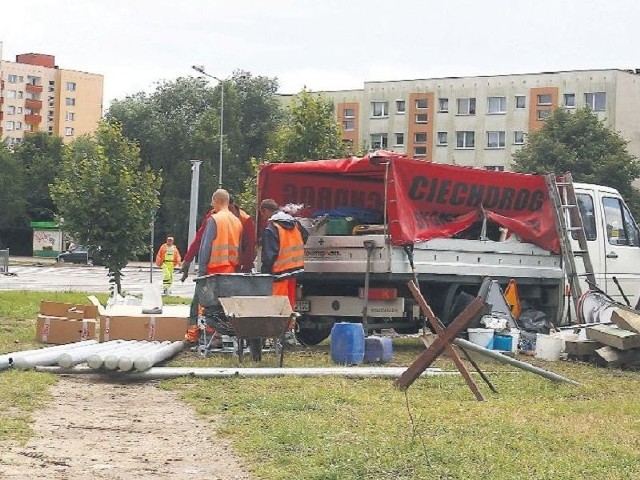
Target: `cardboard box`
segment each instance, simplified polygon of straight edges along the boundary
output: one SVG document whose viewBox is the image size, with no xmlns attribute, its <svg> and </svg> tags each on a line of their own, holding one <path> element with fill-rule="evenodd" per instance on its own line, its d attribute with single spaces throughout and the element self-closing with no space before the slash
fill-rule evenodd
<svg viewBox="0 0 640 480">
<path fill-rule="evenodd" d="M 128 340 L 138 340 L 175 341 L 184 340 L 188 325 L 188 317 L 171 317 L 155 315 L 117 316 L 107 314 L 100 317 L 100 342 L 119 339 Z"/>
<path fill-rule="evenodd" d="M 96 334 L 96 319 L 79 319 L 79 320 L 40 314 L 37 319 L 36 332 L 36 341 L 51 344 L 66 344 L 95 338 Z"/>
<path fill-rule="evenodd" d="M 94 305 L 86 305 L 67 303 L 44 301 L 42 301 L 40 307 L 40 314 L 53 317 L 65 317 L 71 319 L 96 319 L 98 316 L 98 308 Z"/>
</svg>

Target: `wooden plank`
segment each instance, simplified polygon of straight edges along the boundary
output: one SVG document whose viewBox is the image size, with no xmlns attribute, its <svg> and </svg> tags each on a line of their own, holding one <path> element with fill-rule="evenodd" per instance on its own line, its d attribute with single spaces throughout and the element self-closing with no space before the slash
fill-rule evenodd
<svg viewBox="0 0 640 480">
<path fill-rule="evenodd" d="M 609 346 L 617 348 L 621 350 L 628 350 L 632 348 L 640 347 L 640 334 L 619 328 L 611 325 L 604 324 L 586 327 L 586 333 L 588 339 L 597 341 Z"/>
<path fill-rule="evenodd" d="M 623 309 L 617 308 L 613 310 L 611 317 L 611 321 L 620 327 L 626 330 L 632 331 L 636 333 L 640 333 L 640 313 L 638 313 Z"/>
</svg>

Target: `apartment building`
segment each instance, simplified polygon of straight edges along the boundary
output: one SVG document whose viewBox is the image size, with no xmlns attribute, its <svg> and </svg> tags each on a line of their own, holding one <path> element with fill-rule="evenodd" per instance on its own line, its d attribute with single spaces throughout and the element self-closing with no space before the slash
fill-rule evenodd
<svg viewBox="0 0 640 480">
<path fill-rule="evenodd" d="M 50 55 L 31 53 L 17 55 L 15 62 L 2 60 L 0 43 L 0 139 L 10 145 L 18 144 L 30 132 L 43 131 L 62 137 L 66 144 L 81 135 L 94 132 L 102 116 L 103 92 L 103 76 L 74 70 L 62 69 L 55 65 L 55 57 Z"/>
<path fill-rule="evenodd" d="M 509 171 L 513 153 L 523 146 L 528 133 L 540 128 L 547 116 L 557 107 L 573 110 L 587 106 L 630 142 L 629 151 L 640 158 L 640 71 L 609 69 L 453 78 L 365 82 L 363 90 L 332 91 L 318 92 L 334 101 L 338 121 L 342 126 L 344 140 L 355 147 L 372 150 L 381 148 L 396 151 L 429 161 Z"/>
</svg>

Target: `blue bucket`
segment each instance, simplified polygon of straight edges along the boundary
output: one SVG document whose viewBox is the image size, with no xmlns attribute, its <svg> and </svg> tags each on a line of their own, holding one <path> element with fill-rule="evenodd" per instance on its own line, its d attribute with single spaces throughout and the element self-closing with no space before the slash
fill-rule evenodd
<svg viewBox="0 0 640 480">
<path fill-rule="evenodd" d="M 512 351 L 512 337 L 508 335 L 501 335 L 495 334 L 493 341 L 493 349 L 501 351 Z"/>
<path fill-rule="evenodd" d="M 344 365 L 360 364 L 364 361 L 365 347 L 365 339 L 364 330 L 362 324 L 358 323 L 339 322 L 335 323 L 331 331 L 330 340 L 331 359 L 334 363 Z"/>
</svg>

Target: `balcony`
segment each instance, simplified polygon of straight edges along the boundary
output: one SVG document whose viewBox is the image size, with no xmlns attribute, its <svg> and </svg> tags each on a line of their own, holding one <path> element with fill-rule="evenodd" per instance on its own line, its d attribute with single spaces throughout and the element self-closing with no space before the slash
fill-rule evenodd
<svg viewBox="0 0 640 480">
<path fill-rule="evenodd" d="M 42 85 L 40 85 L 26 84 L 25 88 L 26 92 L 31 93 L 40 93 L 44 90 L 43 89 Z"/>
<path fill-rule="evenodd" d="M 40 100 L 29 99 L 25 99 L 25 107 L 32 110 L 40 110 L 42 107 L 42 101 Z"/>
<path fill-rule="evenodd" d="M 28 114 L 26 115 L 25 116 L 25 122 L 31 124 L 36 125 L 41 123 L 42 119 L 41 115 L 33 114 Z"/>
</svg>

